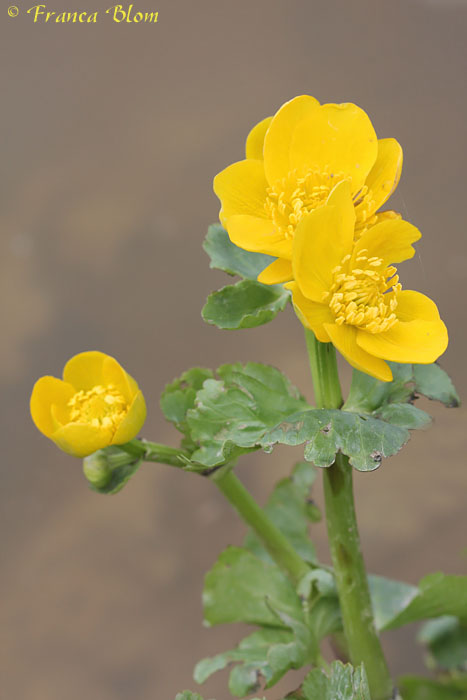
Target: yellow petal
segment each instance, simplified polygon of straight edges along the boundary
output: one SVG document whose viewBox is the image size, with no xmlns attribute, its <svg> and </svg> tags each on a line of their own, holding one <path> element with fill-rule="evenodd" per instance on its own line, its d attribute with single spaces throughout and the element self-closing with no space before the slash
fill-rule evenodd
<svg viewBox="0 0 467 700">
<path fill-rule="evenodd" d="M 382 258 L 385 264 L 398 263 L 413 257 L 415 251 L 411 244 L 420 239 L 421 235 L 420 231 L 414 226 L 408 222 L 397 218 L 388 218 L 367 229 L 355 245 L 352 257 L 351 266 L 362 250 L 369 251 L 364 253 L 369 257 L 374 257 Z"/>
<path fill-rule="evenodd" d="M 288 260 L 278 258 L 263 270 L 258 276 L 258 281 L 264 284 L 277 284 L 289 281 L 293 278 L 292 263 Z"/>
<path fill-rule="evenodd" d="M 138 391 L 138 386 L 136 382 L 121 366 L 116 359 L 110 356 L 107 356 L 103 363 L 102 374 L 102 379 L 101 383 L 105 386 L 112 384 L 123 396 L 127 403 L 131 403 L 135 395 Z"/>
<path fill-rule="evenodd" d="M 51 437 L 57 426 L 56 421 L 51 414 L 52 405 L 56 404 L 64 407 L 75 393 L 73 386 L 57 378 L 50 376 L 44 376 L 35 383 L 30 400 L 30 410 L 33 421 L 37 428 L 47 437 Z"/>
<path fill-rule="evenodd" d="M 103 370 L 104 362 L 109 356 L 104 353 L 97 351 L 87 351 L 76 355 L 67 362 L 63 371 L 63 379 L 77 389 L 87 391 L 97 385 L 102 384 L 103 378 Z"/>
<path fill-rule="evenodd" d="M 399 320 L 407 322 L 419 319 L 427 321 L 436 321 L 440 318 L 438 309 L 435 303 L 430 298 L 423 294 L 412 290 L 403 290 L 397 294 L 397 303 L 396 314 Z"/>
<path fill-rule="evenodd" d="M 291 168 L 303 173 L 312 168 L 321 172 L 342 173 L 352 179 L 352 193 L 356 192 L 363 186 L 368 175 L 376 160 L 378 148 L 376 135 L 370 120 L 364 111 L 354 104 L 325 104 L 312 112 L 311 116 L 300 123 L 294 131 L 290 152 L 290 160 Z"/>
<path fill-rule="evenodd" d="M 214 179 L 214 191 L 220 200 L 222 205 L 220 216 L 222 222 L 225 226 L 232 215 L 251 215 L 257 217 L 266 217 L 265 205 L 268 184 L 264 172 L 264 165 L 262 160 L 248 159 L 232 164 L 219 173 Z"/>
<path fill-rule="evenodd" d="M 382 333 L 373 334 L 360 330 L 357 339 L 358 345 L 372 355 L 396 362 L 426 364 L 434 362 L 442 355 L 448 345 L 448 337 L 447 330 L 443 322 L 439 319 L 434 321 L 416 320 L 408 322 L 400 321 L 387 331 Z"/>
<path fill-rule="evenodd" d="M 378 139 L 378 151 L 376 161 L 367 178 L 365 183 L 371 191 L 374 204 L 369 214 L 371 214 L 376 211 L 384 204 L 394 191 L 398 185 L 401 173 L 403 160 L 403 153 L 400 144 L 394 138 Z"/>
<path fill-rule="evenodd" d="M 101 427 L 95 427 L 88 424 L 71 423 L 62 427 L 50 436 L 60 449 L 73 456 L 82 458 L 91 454 L 96 451 L 109 445 L 112 438 L 112 431 Z"/>
<path fill-rule="evenodd" d="M 313 331 L 320 342 L 329 342 L 330 338 L 325 328 L 324 324 L 333 322 L 333 317 L 328 306 L 311 301 L 303 296 L 296 282 L 290 282 L 284 286 L 291 291 L 295 311 L 302 324 L 308 329 Z"/>
<path fill-rule="evenodd" d="M 263 150 L 265 135 L 273 117 L 267 117 L 261 121 L 249 132 L 246 143 L 246 159 L 256 159 L 263 160 Z"/>
<path fill-rule="evenodd" d="M 127 414 L 117 429 L 113 437 L 111 444 L 123 444 L 134 438 L 138 434 L 144 423 L 146 418 L 146 404 L 142 392 L 138 391 L 133 401 Z"/>
<path fill-rule="evenodd" d="M 323 294 L 330 289 L 333 279 L 333 270 L 351 250 L 354 236 L 355 215 L 354 208 L 351 204 L 350 188 L 348 181 L 344 181 L 335 186 L 331 199 L 340 206 L 326 205 L 313 211 L 302 219 L 295 231 L 292 261 L 294 276 L 303 294 L 310 299 L 320 303 L 323 298 Z"/>
<path fill-rule="evenodd" d="M 320 104 L 316 99 L 307 95 L 301 95 L 284 104 L 274 116 L 266 135 L 264 143 L 264 157 L 266 177 L 271 185 L 286 176 L 292 168 L 290 162 L 289 151 L 295 129 L 302 120 L 310 116 Z"/>
<path fill-rule="evenodd" d="M 353 326 L 343 324 L 341 326 L 334 324 L 326 324 L 325 328 L 331 340 L 334 345 L 348 362 L 353 367 L 382 381 L 392 381 L 392 373 L 390 367 L 382 360 L 365 351 L 357 343 L 359 331 Z"/>
<path fill-rule="evenodd" d="M 237 215 L 231 217 L 228 222 L 227 228 L 230 239 L 234 244 L 246 250 L 254 252 L 259 252 L 290 260 L 292 256 L 292 239 L 287 239 L 281 234 L 277 232 L 272 221 L 248 215 Z"/>
</svg>

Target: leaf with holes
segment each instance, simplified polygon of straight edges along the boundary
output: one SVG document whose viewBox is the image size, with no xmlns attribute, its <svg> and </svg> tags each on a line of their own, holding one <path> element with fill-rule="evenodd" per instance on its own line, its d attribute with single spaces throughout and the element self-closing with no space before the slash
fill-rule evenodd
<svg viewBox="0 0 467 700">
<path fill-rule="evenodd" d="M 267 449 L 278 443 L 290 445 L 305 444 L 304 455 L 306 460 L 320 467 L 328 467 L 333 463 L 338 451 L 348 456 L 351 464 L 360 471 L 370 471 L 379 467 L 383 458 L 396 454 L 409 438 L 408 429 L 368 416 L 362 416 L 341 410 L 327 409 L 313 409 L 289 416 L 286 420 L 267 432 L 261 440 L 261 445 Z"/>
</svg>

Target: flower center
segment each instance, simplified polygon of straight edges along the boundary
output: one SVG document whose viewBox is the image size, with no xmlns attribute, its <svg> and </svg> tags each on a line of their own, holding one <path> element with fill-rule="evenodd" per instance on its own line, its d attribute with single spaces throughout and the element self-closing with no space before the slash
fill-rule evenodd
<svg viewBox="0 0 467 700">
<path fill-rule="evenodd" d="M 347 324 L 359 327 L 371 333 L 378 333 L 386 331 L 394 325 L 398 320 L 394 312 L 397 307 L 397 294 L 402 289 L 395 266 L 385 267 L 382 259 L 377 257 L 367 257 L 368 250 L 362 250 L 355 261 L 359 266 L 349 271 L 347 263 L 350 259 L 350 255 L 345 256 L 341 264 L 334 269 L 334 281 L 330 291 L 325 294 L 323 301 L 327 301 L 338 325 Z"/>
<path fill-rule="evenodd" d="M 345 175 L 341 173 L 332 173 L 309 170 L 304 175 L 299 177 L 296 170 L 289 172 L 287 176 L 268 188 L 265 206 L 267 215 L 273 222 L 277 231 L 283 234 L 285 238 L 293 237 L 295 228 L 304 216 L 316 208 L 324 205 L 334 185 L 345 179 Z"/>
<path fill-rule="evenodd" d="M 268 188 L 265 206 L 267 216 L 272 220 L 277 231 L 287 238 L 292 238 L 296 227 L 304 216 L 319 207 L 325 204 L 330 193 L 336 184 L 348 178 L 344 173 L 334 173 L 326 171 L 308 170 L 303 176 L 299 176 L 295 169 L 284 178 Z M 359 235 L 363 232 L 360 229 L 367 225 L 374 209 L 374 203 L 372 193 L 366 185 L 353 196 L 357 219 L 356 225 Z"/>
<path fill-rule="evenodd" d="M 77 423 L 86 423 L 96 427 L 110 428 L 114 433 L 128 411 L 128 406 L 122 394 L 111 385 L 106 386 L 98 385 L 87 391 L 80 390 L 69 400 L 68 405 L 70 409 L 70 422 Z"/>
</svg>

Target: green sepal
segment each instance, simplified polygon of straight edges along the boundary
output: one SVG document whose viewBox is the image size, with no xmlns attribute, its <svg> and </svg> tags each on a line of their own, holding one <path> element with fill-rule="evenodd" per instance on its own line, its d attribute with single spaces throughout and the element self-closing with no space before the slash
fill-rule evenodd
<svg viewBox="0 0 467 700">
<path fill-rule="evenodd" d="M 310 540 L 308 532 L 309 523 L 317 521 L 319 514 L 318 509 L 310 499 L 310 489 L 316 477 L 316 471 L 310 463 L 300 462 L 294 468 L 290 476 L 283 479 L 277 483 L 264 509 L 271 520 L 287 538 L 299 555 L 306 561 L 310 563 L 317 563 L 315 547 Z M 256 536 L 250 531 L 244 542 L 244 546 L 257 556 L 271 563 L 272 560 Z"/>
<path fill-rule="evenodd" d="M 348 664 L 344 664 L 339 661 L 335 661 L 331 664 L 329 674 L 321 669 L 317 668 L 310 671 L 303 681 L 300 694 L 288 696 L 292 699 L 309 700 L 371 700 L 366 674 L 363 665 L 355 668 Z"/>
<path fill-rule="evenodd" d="M 83 459 L 83 470 L 85 475 L 88 480 L 89 488 L 98 493 L 112 495 L 120 491 L 138 470 L 142 464 L 143 460 L 140 455 L 125 451 L 124 446 L 110 446 L 98 451 Z M 100 478 L 96 478 L 96 472 L 92 465 L 98 464 L 100 474 Z"/>
<path fill-rule="evenodd" d="M 453 671 L 467 671 L 467 622 L 462 623 L 456 616 L 443 616 L 423 624 L 417 636 L 417 640 L 426 646 L 428 652 L 427 665 L 430 669 L 439 669 Z"/>
<path fill-rule="evenodd" d="M 237 275 L 245 279 L 256 280 L 258 275 L 271 263 L 275 260 L 275 258 L 264 254 L 249 252 L 237 246 L 231 242 L 227 232 L 220 224 L 213 224 L 209 227 L 205 240 L 203 244 L 203 248 L 210 258 L 210 267 L 216 269 L 222 270 L 230 275 Z"/>
<path fill-rule="evenodd" d="M 290 292 L 281 285 L 265 285 L 253 280 L 246 279 L 231 285 L 226 286 L 221 289 L 210 294 L 202 311 L 202 316 L 205 321 L 221 329 L 232 330 L 251 328 L 266 324 L 275 318 L 277 314 L 285 309 L 291 297 Z"/>
<path fill-rule="evenodd" d="M 433 680 L 426 678 L 414 676 L 405 676 L 400 678 L 398 683 L 403 700 L 466 700 L 467 696 L 467 674 L 462 676 L 450 677 L 438 680 Z"/>
</svg>

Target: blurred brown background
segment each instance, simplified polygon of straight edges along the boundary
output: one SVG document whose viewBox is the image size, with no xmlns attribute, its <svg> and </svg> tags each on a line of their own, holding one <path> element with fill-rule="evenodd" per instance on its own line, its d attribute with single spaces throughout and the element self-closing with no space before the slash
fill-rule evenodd
<svg viewBox="0 0 467 700">
<path fill-rule="evenodd" d="M 296 94 L 309 93 L 324 101 L 354 101 L 369 112 L 379 136 L 396 136 L 406 151 L 403 178 L 392 204 L 424 232 L 416 258 L 401 270 L 407 285 L 436 298 L 452 339 L 442 362 L 465 397 L 466 280 L 465 179 L 466 114 L 465 67 L 467 2 L 447 0 L 164 0 L 136 2 L 136 9 L 160 11 L 158 25 L 115 24 L 102 14 L 109 4 L 82 0 L 79 9 L 102 12 L 98 25 L 33 24 L 21 0 L 20 15 L 9 19 L 6 2 L 0 13 L 2 62 L 1 257 L 1 322 L 0 375 L 3 401 L 2 436 L 1 697 L 7 700 L 171 700 L 180 689 L 195 686 L 190 674 L 197 659 L 233 644 L 240 638 L 240 629 L 203 629 L 201 605 L 202 576 L 225 545 L 240 542 L 245 530 L 209 482 L 166 468 L 148 464 L 119 496 L 101 497 L 88 490 L 79 462 L 61 453 L 33 428 L 27 405 L 33 382 L 43 374 L 59 374 L 68 357 L 87 348 L 113 353 L 143 386 L 150 409 L 144 435 L 175 445 L 176 433 L 164 423 L 157 401 L 164 384 L 192 365 L 216 366 L 227 361 L 252 359 L 277 365 L 309 394 L 310 382 L 300 326 L 290 309 L 269 325 L 252 331 L 224 332 L 204 324 L 199 314 L 207 294 L 227 280 L 210 270 L 201 243 L 208 224 L 217 219 L 218 205 L 211 189 L 212 175 L 241 156 L 248 128 Z M 415 582 L 428 571 L 466 572 L 466 409 L 451 411 L 433 406 L 435 427 L 414 436 L 407 449 L 374 473 L 355 476 L 361 529 L 367 561 L 372 571 Z M 289 469 L 290 455 L 278 448 L 272 456 L 258 455 L 241 463 L 239 473 L 263 503 L 272 484 Z M 423 669 L 410 630 L 386 634 L 385 643 L 394 673 Z M 227 700 L 226 674 L 218 674 L 202 692 L 207 697 Z M 325 529 L 321 523 L 312 532 L 323 558 L 327 558 Z M 76 4 L 59 0 L 47 10 L 75 10 Z M 266 697 L 279 698 L 277 687 Z"/>
</svg>

